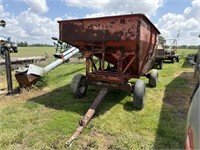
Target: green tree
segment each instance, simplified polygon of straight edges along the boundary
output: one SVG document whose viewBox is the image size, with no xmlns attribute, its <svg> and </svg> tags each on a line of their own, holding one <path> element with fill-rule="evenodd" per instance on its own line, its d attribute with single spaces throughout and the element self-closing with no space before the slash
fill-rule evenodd
<svg viewBox="0 0 200 150">
<path fill-rule="evenodd" d="M 165 42 L 166 41 L 164 37 L 160 35 L 158 38 L 158 40 L 159 44 L 160 44 L 164 46 Z"/>
<path fill-rule="evenodd" d="M 22 40 L 21 42 L 17 42 L 17 45 L 20 47 L 28 47 L 28 43 L 25 41 L 23 42 Z"/>
</svg>

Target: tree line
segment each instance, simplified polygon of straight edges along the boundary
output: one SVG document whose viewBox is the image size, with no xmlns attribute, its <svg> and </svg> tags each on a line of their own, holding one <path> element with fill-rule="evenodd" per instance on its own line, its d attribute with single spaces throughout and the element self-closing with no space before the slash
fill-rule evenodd
<svg viewBox="0 0 200 150">
<path fill-rule="evenodd" d="M 53 47 L 53 45 L 47 44 L 37 43 L 39 44 L 27 44 L 29 43 L 25 41 L 23 42 L 22 40 L 21 42 L 17 42 L 18 47 Z M 199 46 L 195 45 L 188 45 L 190 46 L 186 45 L 180 45 L 176 47 L 179 49 L 198 49 L 198 48 L 200 45 Z M 165 39 L 161 36 L 159 36 L 159 43 L 162 43 Z M 166 45 L 166 47 L 170 47 L 168 46 Z"/>
<path fill-rule="evenodd" d="M 186 45 L 180 45 L 182 46 L 177 46 L 178 49 L 198 49 L 198 47 L 200 47 L 200 45 L 198 46 L 194 45 L 188 45 L 190 46 Z"/>
<path fill-rule="evenodd" d="M 200 46 L 200 45 L 178 45 L 177 48 L 180 49 L 198 49 Z M 164 44 L 166 40 L 164 37 L 160 36 L 159 35 L 158 40 L 159 44 Z M 166 49 L 167 48 L 171 45 L 165 45 Z"/>
<path fill-rule="evenodd" d="M 17 46 L 20 47 L 53 47 L 53 45 L 40 43 L 30 44 L 26 41 L 19 41 L 21 42 L 17 42 Z"/>
</svg>

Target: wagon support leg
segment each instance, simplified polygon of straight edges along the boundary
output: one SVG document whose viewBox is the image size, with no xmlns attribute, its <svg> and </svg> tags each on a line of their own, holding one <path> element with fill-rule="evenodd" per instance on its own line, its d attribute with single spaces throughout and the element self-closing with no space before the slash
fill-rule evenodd
<svg viewBox="0 0 200 150">
<path fill-rule="evenodd" d="M 75 132 L 71 137 L 66 143 L 66 146 L 72 146 L 70 145 L 74 142 L 73 141 L 77 139 L 77 138 L 81 133 L 85 127 L 90 121 L 94 115 L 99 104 L 101 102 L 108 92 L 108 89 L 106 88 L 102 88 L 104 89 L 101 89 L 99 93 L 90 107 L 83 118 L 80 121 L 78 127 L 77 127 Z"/>
</svg>

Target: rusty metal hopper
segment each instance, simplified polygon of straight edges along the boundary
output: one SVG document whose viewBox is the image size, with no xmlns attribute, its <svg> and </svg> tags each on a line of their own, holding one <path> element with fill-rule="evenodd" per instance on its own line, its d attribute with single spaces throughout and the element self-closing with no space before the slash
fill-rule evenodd
<svg viewBox="0 0 200 150">
<path fill-rule="evenodd" d="M 148 58 L 152 58 L 154 54 L 154 49 L 156 45 L 157 37 L 160 33 L 157 28 L 153 25 L 145 15 L 141 14 L 130 14 L 132 15 L 113 16 L 97 18 L 58 21 L 59 25 L 60 35 L 60 40 L 61 40 L 80 49 L 80 50 L 88 60 L 92 56 L 96 56 L 102 61 L 106 61 L 111 64 L 117 67 L 116 73 L 118 77 L 113 81 L 119 82 L 123 82 L 123 80 L 128 80 L 133 77 L 137 77 L 138 78 L 149 71 L 153 62 Z M 109 74 L 100 75 L 99 70 L 94 76 L 88 69 L 87 73 L 87 77 L 99 80 L 106 78 L 105 76 L 113 76 Z M 111 79 L 105 79 L 105 81 L 109 81 Z"/>
</svg>

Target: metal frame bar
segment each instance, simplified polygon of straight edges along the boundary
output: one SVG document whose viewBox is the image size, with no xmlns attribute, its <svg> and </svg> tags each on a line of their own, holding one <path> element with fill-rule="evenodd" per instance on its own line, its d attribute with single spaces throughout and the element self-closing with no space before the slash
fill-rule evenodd
<svg viewBox="0 0 200 150">
<path fill-rule="evenodd" d="M 7 87 L 8 93 L 7 94 L 9 95 L 13 93 L 13 87 L 12 80 L 11 67 L 10 52 L 9 50 L 5 50 L 5 61 L 6 73 L 7 83 Z"/>
<path fill-rule="evenodd" d="M 84 116 L 79 122 L 79 124 L 75 132 L 71 137 L 66 143 L 66 146 L 71 146 L 75 139 L 76 140 L 77 138 L 81 133 L 85 127 L 90 121 L 94 115 L 96 111 L 96 109 L 100 103 L 107 94 L 108 93 L 108 89 L 106 88 L 102 88 L 104 89 L 101 89 L 99 93 L 90 107 Z"/>
<path fill-rule="evenodd" d="M 124 75 L 126 72 L 128 68 L 129 70 L 130 65 L 132 64 L 135 59 L 135 57 L 133 57 L 130 62 L 129 62 L 125 68 L 122 73 Z"/>
</svg>

